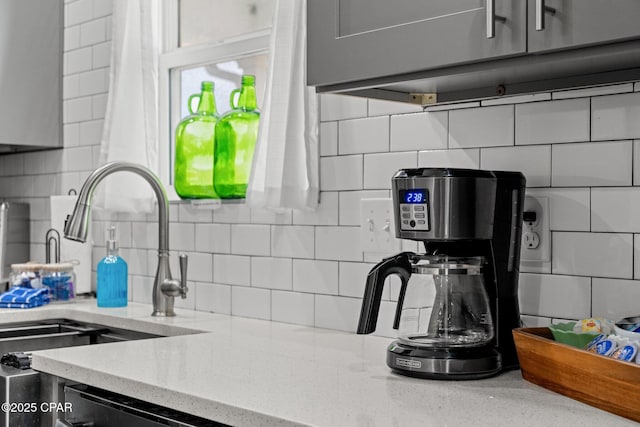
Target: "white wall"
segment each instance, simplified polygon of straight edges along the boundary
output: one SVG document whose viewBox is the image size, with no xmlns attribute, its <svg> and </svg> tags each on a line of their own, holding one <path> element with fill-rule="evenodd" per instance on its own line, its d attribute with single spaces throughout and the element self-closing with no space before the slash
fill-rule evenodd
<svg viewBox="0 0 640 427">
<path fill-rule="evenodd" d="M 624 314 L 637 314 L 640 290 L 640 82 L 594 89 L 563 91 L 427 108 L 425 112 L 414 106 L 325 94 L 321 99 L 321 207 L 316 213 L 251 211 L 240 205 L 226 205 L 217 211 L 199 210 L 184 204 L 171 206 L 171 244 L 174 250 L 173 271 L 177 274 L 176 251 L 190 254 L 190 291 L 187 300 L 177 300 L 177 306 L 335 329 L 355 330 L 365 276 L 375 260 L 363 255 L 359 242 L 359 200 L 364 197 L 388 197 L 392 172 L 401 167 L 434 166 L 521 170 L 526 175 L 531 193 L 549 197 L 553 260 L 542 268 L 521 274 L 521 309 L 530 324 L 545 324 L 554 319 L 574 319 L 598 315 L 616 318 Z M 32 259 L 44 259 L 44 235 L 49 226 L 48 196 L 79 188 L 90 171 L 96 167 L 108 91 L 110 35 L 110 1 L 77 0 L 66 3 L 64 91 L 64 150 L 0 156 L 0 198 L 29 201 L 32 209 Z M 149 303 L 156 260 L 157 226 L 152 217 L 119 215 L 118 224 L 123 255 L 129 264 L 132 300 Z M 94 263 L 104 255 L 104 228 L 113 221 L 105 217 L 94 222 Z M 380 323 L 383 330 L 391 324 L 393 291 L 386 291 Z"/>
</svg>

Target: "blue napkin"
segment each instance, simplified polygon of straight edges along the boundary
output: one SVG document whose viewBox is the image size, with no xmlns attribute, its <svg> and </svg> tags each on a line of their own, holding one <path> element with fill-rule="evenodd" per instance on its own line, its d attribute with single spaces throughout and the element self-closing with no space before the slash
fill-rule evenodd
<svg viewBox="0 0 640 427">
<path fill-rule="evenodd" d="M 48 289 L 44 288 L 35 289 L 22 287 L 13 287 L 8 291 L 0 295 L 0 308 L 31 308 L 44 305 L 49 302 Z"/>
</svg>

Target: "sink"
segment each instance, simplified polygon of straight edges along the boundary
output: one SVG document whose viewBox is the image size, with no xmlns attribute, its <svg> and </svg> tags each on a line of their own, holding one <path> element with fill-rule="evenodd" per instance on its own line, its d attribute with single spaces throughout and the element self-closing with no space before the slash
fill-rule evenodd
<svg viewBox="0 0 640 427">
<path fill-rule="evenodd" d="M 66 319 L 49 319 L 47 320 L 4 324 L 0 326 L 0 355 L 10 352 L 27 352 L 48 349 L 105 343 L 155 338 L 161 337 L 157 335 L 124 329 Z"/>
<path fill-rule="evenodd" d="M 158 335 L 102 325 L 60 318 L 25 322 L 8 323 L 0 325 L 0 356 L 12 352 L 30 352 L 40 350 L 155 338 L 162 337 Z M 55 402 L 63 395 L 62 388 L 65 384 L 64 380 L 27 368 L 31 363 L 26 363 L 24 369 L 0 364 L 0 401 L 16 404 L 23 402 Z M 0 414 L 0 427 L 19 425 L 55 425 L 56 414 L 40 411 L 28 411 L 16 412 L 8 411 Z"/>
</svg>

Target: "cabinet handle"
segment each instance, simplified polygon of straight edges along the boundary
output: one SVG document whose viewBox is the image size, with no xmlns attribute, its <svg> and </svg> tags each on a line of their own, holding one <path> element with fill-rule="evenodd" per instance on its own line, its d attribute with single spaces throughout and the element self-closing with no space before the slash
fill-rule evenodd
<svg viewBox="0 0 640 427">
<path fill-rule="evenodd" d="M 541 31 L 545 29 L 545 22 L 546 14 L 555 15 L 556 9 L 552 7 L 545 5 L 545 0 L 536 0 L 536 31 Z"/>
<path fill-rule="evenodd" d="M 495 14 L 495 0 L 486 0 L 486 38 L 490 39 L 495 37 L 495 22 L 499 21 L 503 23 L 506 21 L 506 18 Z"/>
</svg>

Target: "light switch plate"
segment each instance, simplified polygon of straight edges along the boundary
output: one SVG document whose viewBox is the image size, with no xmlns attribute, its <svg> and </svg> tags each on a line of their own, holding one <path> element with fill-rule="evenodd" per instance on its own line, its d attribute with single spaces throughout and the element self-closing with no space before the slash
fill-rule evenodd
<svg viewBox="0 0 640 427">
<path fill-rule="evenodd" d="M 368 199 L 361 199 L 360 208 L 360 214 L 361 240 L 363 252 L 368 252 L 388 254 L 396 253 L 401 250 L 401 240 L 395 237 L 395 227 L 393 211 L 393 203 L 391 198 L 372 198 Z"/>
</svg>

